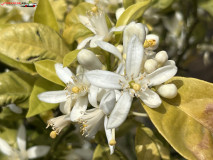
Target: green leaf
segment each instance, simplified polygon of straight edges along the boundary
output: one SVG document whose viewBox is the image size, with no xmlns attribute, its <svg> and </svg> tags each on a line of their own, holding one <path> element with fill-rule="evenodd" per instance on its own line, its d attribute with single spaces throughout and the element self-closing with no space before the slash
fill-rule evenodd
<svg viewBox="0 0 213 160">
<path fill-rule="evenodd" d="M 210 15 L 213 16 L 213 8 L 212 10 L 213 6 L 213 0 L 200 0 L 199 2 L 199 6 L 208 12 L 209 12 Z"/>
<path fill-rule="evenodd" d="M 156 0 L 155 4 L 151 7 L 153 7 L 159 9 L 165 9 L 169 7 L 173 2 L 175 0 Z"/>
<path fill-rule="evenodd" d="M 153 109 L 150 108 L 145 105 L 143 105 L 145 109 L 151 120 L 158 130 L 171 145 L 183 156 L 188 159 L 201 159 L 206 160 L 210 159 L 213 155 L 212 148 L 213 150 L 213 140 L 212 136 L 213 126 L 213 88 L 213 84 L 200 80 L 192 78 L 174 77 L 167 83 L 173 83 L 177 86 L 178 90 L 178 94 L 176 98 L 169 100 L 164 98 L 162 104 L 159 108 Z"/>
<path fill-rule="evenodd" d="M 64 67 L 66 67 L 70 65 L 76 60 L 77 56 L 77 55 L 80 50 L 76 50 L 72 51 L 69 53 L 65 55 L 63 62 Z"/>
<path fill-rule="evenodd" d="M 163 159 L 164 160 L 168 160 L 170 159 L 170 155 L 169 151 L 160 140 L 157 139 L 151 129 L 142 126 L 137 128 L 135 140 L 135 147 L 137 158 L 139 160 L 146 160 L 150 159 L 151 160 L 159 160 Z"/>
<path fill-rule="evenodd" d="M 115 151 L 111 156 L 110 154 L 109 147 L 107 146 L 102 145 L 98 145 L 95 150 L 93 156 L 93 160 L 127 160 L 126 156 L 121 152 L 117 149 L 115 149 Z"/>
<path fill-rule="evenodd" d="M 94 5 L 90 3 L 84 2 L 81 3 L 77 6 L 72 9 L 70 13 L 66 16 L 66 20 L 65 21 L 66 25 L 73 25 L 71 24 L 75 23 L 73 24 L 80 23 L 78 16 L 81 15 L 86 16 L 88 10 L 91 10 Z"/>
<path fill-rule="evenodd" d="M 1 84 L 0 91 L 0 106 L 3 106 L 7 104 L 16 103 L 20 103 L 25 101 L 26 100 L 27 100 L 31 93 L 33 84 L 34 84 L 35 78 L 28 74 L 20 71 L 12 71 L 8 72 L 0 74 L 0 86 Z"/>
<path fill-rule="evenodd" d="M 64 43 L 62 38 L 52 29 L 47 26 L 41 24 L 31 23 L 26 23 L 22 24 L 16 24 L 1 30 L 0 43 L 0 54 L 2 54 L 18 62 L 27 63 L 31 63 L 38 60 L 47 59 L 52 59 L 58 61 L 62 61 L 64 55 L 69 52 L 69 50 L 65 43 Z"/>
<path fill-rule="evenodd" d="M 134 4 L 135 2 L 135 0 L 123 0 L 123 5 L 125 9 Z"/>
<path fill-rule="evenodd" d="M 35 73 L 35 68 L 33 64 L 29 63 L 19 62 L 5 55 L 0 53 L 0 60 L 1 62 L 6 64 L 11 67 L 16 68 L 20 70 L 24 71 L 28 73 L 33 73 L 31 74 Z"/>
<path fill-rule="evenodd" d="M 9 145 L 13 147 L 17 147 L 16 142 L 17 130 L 14 129 L 10 129 L 5 127 L 4 126 L 3 131 L 0 132 L 0 137 L 6 141 Z"/>
<path fill-rule="evenodd" d="M 57 23 L 56 18 L 54 14 L 53 10 L 50 3 L 49 4 L 49 0 L 43 0 L 39 1 L 39 2 L 35 12 L 34 18 L 34 22 L 39 23 L 46 25 L 50 27 L 56 31 L 59 32 L 59 28 Z"/>
<path fill-rule="evenodd" d="M 71 27 L 66 28 L 63 33 L 63 37 L 69 45 L 70 44 L 74 42 L 74 41 L 78 41 L 78 42 L 82 40 L 83 39 L 84 39 L 93 35 L 93 33 L 87 28 L 82 24 L 80 23 L 76 23 L 78 24 L 73 23 L 73 24 L 69 26 Z"/>
<path fill-rule="evenodd" d="M 34 63 L 35 65 L 36 71 L 37 71 L 39 75 L 48 80 L 54 83 L 58 84 L 62 86 L 66 86 L 65 85 L 59 78 L 56 73 L 55 68 L 55 64 L 58 62 L 51 60 L 41 60 L 43 61 L 38 61 Z"/>
<path fill-rule="evenodd" d="M 141 2 L 139 2 L 137 3 L 128 7 L 123 13 L 118 20 L 116 24 L 116 27 L 123 26 L 121 25 L 126 25 L 130 22 L 134 20 L 135 20 L 143 15 L 144 11 L 148 8 L 151 1 L 152 0 L 145 0 Z"/>
<path fill-rule="evenodd" d="M 54 108 L 58 106 L 58 104 L 52 104 L 43 102 L 38 99 L 37 95 L 43 92 L 48 91 L 63 90 L 63 87 L 56 85 L 56 84 L 46 80 L 40 77 L 35 83 L 32 93 L 30 97 L 30 104 L 28 112 L 26 116 L 28 118 L 41 113 L 45 111 L 47 111 Z"/>
</svg>

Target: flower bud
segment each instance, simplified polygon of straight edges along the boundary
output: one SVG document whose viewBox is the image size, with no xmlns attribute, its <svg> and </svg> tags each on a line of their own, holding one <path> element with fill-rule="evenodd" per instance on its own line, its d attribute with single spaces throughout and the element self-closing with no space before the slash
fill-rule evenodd
<svg viewBox="0 0 213 160">
<path fill-rule="evenodd" d="M 158 52 L 155 56 L 155 60 L 160 64 L 164 64 L 168 59 L 168 56 L 166 51 L 162 51 Z"/>
<path fill-rule="evenodd" d="M 144 48 L 148 49 L 149 50 L 154 50 L 158 47 L 159 43 L 159 37 L 156 35 L 152 34 L 148 34 L 146 37 L 146 39 L 144 43 Z"/>
<path fill-rule="evenodd" d="M 177 87 L 173 84 L 164 84 L 166 85 L 161 85 L 157 90 L 157 91 L 160 95 L 161 96 L 165 98 L 171 99 L 175 97 L 176 97 L 177 93 Z"/>
<path fill-rule="evenodd" d="M 156 61 L 153 59 L 149 59 L 145 61 L 144 68 L 147 73 L 151 73 L 156 70 L 158 65 Z"/>
<path fill-rule="evenodd" d="M 85 49 L 83 49 L 78 53 L 77 58 L 78 62 L 84 67 L 89 70 L 102 69 L 102 65 L 103 66 L 99 59 L 96 56 L 92 51 Z"/>
</svg>

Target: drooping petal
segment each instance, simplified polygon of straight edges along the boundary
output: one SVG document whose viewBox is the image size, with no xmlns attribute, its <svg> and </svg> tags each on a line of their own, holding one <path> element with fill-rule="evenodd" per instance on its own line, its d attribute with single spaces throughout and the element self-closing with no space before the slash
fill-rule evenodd
<svg viewBox="0 0 213 160">
<path fill-rule="evenodd" d="M 90 88 L 89 92 L 88 97 L 89 102 L 92 106 L 97 108 L 98 107 L 97 100 L 97 96 L 99 88 L 95 86 L 91 85 Z"/>
<path fill-rule="evenodd" d="M 48 152 L 49 152 L 50 148 L 49 146 L 41 145 L 37 146 L 34 146 L 30 148 L 27 150 L 27 154 L 29 159 L 33 159 L 45 156 Z"/>
<path fill-rule="evenodd" d="M 96 44 L 102 49 L 113 54 L 113 55 L 117 57 L 121 60 L 122 58 L 121 54 L 117 48 L 113 45 L 109 43 L 102 41 L 96 41 Z"/>
<path fill-rule="evenodd" d="M 107 127 L 108 119 L 106 115 L 104 121 L 104 125 L 105 133 L 107 138 L 108 144 L 109 144 L 111 139 L 112 139 L 112 129 L 108 129 Z M 109 146 L 110 150 L 110 154 L 113 154 L 114 152 L 115 146 L 113 146 L 109 145 Z"/>
<path fill-rule="evenodd" d="M 67 98 L 66 102 L 64 102 L 60 103 L 59 108 L 62 113 L 67 115 L 68 114 L 71 112 L 71 109 L 73 105 L 73 101 L 70 97 L 68 98 Z"/>
<path fill-rule="evenodd" d="M 173 77 L 177 72 L 177 67 L 174 65 L 169 65 L 159 68 L 150 74 L 146 76 L 146 78 L 149 82 L 148 86 L 149 85 L 150 86 L 154 86 L 159 85 L 163 83 Z"/>
<path fill-rule="evenodd" d="M 134 35 L 133 36 L 130 41 L 129 41 L 127 50 L 126 65 L 126 73 L 129 78 L 133 78 L 137 77 L 141 69 L 141 65 L 143 60 L 143 54 L 144 50 L 141 43 L 137 37 L 138 36 Z"/>
<path fill-rule="evenodd" d="M 38 95 L 39 100 L 40 100 L 47 103 L 58 103 L 65 102 L 67 99 L 67 93 L 69 93 L 65 90 L 60 90 L 62 91 L 52 91 L 44 92 Z"/>
<path fill-rule="evenodd" d="M 120 99 L 119 99 L 110 115 L 109 120 L 107 125 L 108 126 L 106 127 L 110 129 L 119 127 L 125 120 L 126 119 L 130 109 L 132 103 L 132 99 L 133 99 L 128 92 L 124 92 L 123 95 L 121 95 Z"/>
<path fill-rule="evenodd" d="M 89 37 L 85 39 L 78 44 L 77 49 L 81 49 L 85 47 L 89 41 L 91 41 L 92 38 L 93 40 L 93 36 L 91 37 Z"/>
<path fill-rule="evenodd" d="M 160 106 L 162 102 L 158 94 L 150 89 L 148 87 L 145 91 L 141 92 L 140 93 L 140 98 L 145 104 L 151 108 L 156 108 Z"/>
<path fill-rule="evenodd" d="M 146 36 L 146 32 L 143 24 L 139 23 L 132 22 L 126 26 L 124 30 L 123 37 L 123 45 L 124 49 L 123 53 L 126 54 L 127 52 L 127 48 L 128 44 L 131 39 L 133 35 L 137 35 L 137 38 L 138 36 L 140 43 L 141 41 L 141 45 L 143 44 Z"/>
<path fill-rule="evenodd" d="M 55 66 L 56 73 L 61 80 L 66 84 L 70 82 L 73 83 L 73 79 L 70 77 L 76 76 L 70 71 L 71 70 L 66 67 L 63 67 L 63 65 L 59 63 L 56 63 Z"/>
<path fill-rule="evenodd" d="M 22 109 L 14 104 L 10 104 L 8 105 L 7 105 L 10 109 L 12 111 L 15 113 L 20 114 L 23 112 Z"/>
<path fill-rule="evenodd" d="M 112 89 L 120 89 L 122 88 L 120 84 L 120 81 L 124 82 L 127 80 L 124 77 L 118 74 L 108 71 L 96 70 L 92 70 L 94 71 L 90 71 L 86 73 L 85 73 L 88 80 L 91 84 L 101 88 Z"/>
<path fill-rule="evenodd" d="M 26 149 L 26 130 L 23 124 L 21 125 L 20 126 L 18 130 L 17 137 L 17 142 L 18 146 L 21 151 L 25 151 Z"/>
<path fill-rule="evenodd" d="M 12 149 L 9 145 L 4 139 L 0 138 L 0 152 L 1 152 L 6 155 L 9 156 L 12 154 Z"/>
<path fill-rule="evenodd" d="M 72 110 L 70 115 L 71 121 L 75 122 L 79 120 L 79 119 L 85 112 L 87 108 L 88 102 L 88 100 L 87 95 L 85 96 L 79 97 L 76 102 Z"/>
<path fill-rule="evenodd" d="M 116 98 L 115 91 L 113 90 L 109 91 L 102 97 L 99 107 L 100 105 L 100 109 L 107 115 L 109 115 L 112 111 L 114 107 L 116 102 Z"/>
</svg>

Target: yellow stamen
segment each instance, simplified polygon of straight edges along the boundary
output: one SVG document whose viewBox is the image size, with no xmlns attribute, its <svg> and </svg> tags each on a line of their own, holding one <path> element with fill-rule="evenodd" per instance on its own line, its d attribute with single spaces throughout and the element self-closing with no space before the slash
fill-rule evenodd
<svg viewBox="0 0 213 160">
<path fill-rule="evenodd" d="M 109 143 L 109 145 L 113 146 L 116 145 L 116 141 L 113 139 L 111 139 Z"/>
<path fill-rule="evenodd" d="M 152 39 L 148 39 L 150 40 L 145 40 L 144 44 L 144 48 L 152 47 L 156 45 L 156 40 Z"/>
<path fill-rule="evenodd" d="M 87 127 L 87 125 L 85 124 L 83 124 L 83 128 Z"/>
<path fill-rule="evenodd" d="M 52 131 L 50 134 L 50 137 L 53 139 L 55 139 L 57 135 L 56 131 Z"/>
<path fill-rule="evenodd" d="M 133 83 L 135 84 L 132 84 L 132 88 L 136 91 L 139 91 L 141 89 L 141 85 L 137 83 Z"/>
<path fill-rule="evenodd" d="M 73 93 L 79 93 L 80 92 L 80 88 L 76 87 L 73 87 L 72 90 Z"/>
<path fill-rule="evenodd" d="M 98 8 L 99 7 L 96 6 L 92 7 L 91 11 L 94 13 L 97 13 L 98 12 Z"/>
</svg>

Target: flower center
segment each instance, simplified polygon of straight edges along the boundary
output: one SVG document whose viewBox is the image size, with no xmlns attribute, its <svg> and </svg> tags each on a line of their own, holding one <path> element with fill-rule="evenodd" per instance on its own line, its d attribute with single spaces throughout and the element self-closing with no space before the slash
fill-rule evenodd
<svg viewBox="0 0 213 160">
<path fill-rule="evenodd" d="M 135 91 L 139 91 L 141 89 L 141 85 L 137 83 L 134 82 L 136 81 L 131 81 L 129 82 L 130 88 L 131 88 L 135 90 Z"/>
<path fill-rule="evenodd" d="M 137 83 L 133 83 L 132 86 L 132 87 L 135 91 L 139 91 L 141 89 L 141 85 Z"/>
<path fill-rule="evenodd" d="M 55 139 L 57 135 L 57 132 L 56 131 L 52 131 L 50 134 L 50 137 L 53 139 Z"/>
<path fill-rule="evenodd" d="M 150 40 L 145 40 L 144 44 L 144 48 L 152 47 L 156 45 L 156 40 L 152 39 L 148 39 Z"/>
<path fill-rule="evenodd" d="M 78 93 L 80 92 L 80 88 L 75 86 L 75 87 L 72 88 L 72 92 L 77 94 Z"/>
<path fill-rule="evenodd" d="M 96 6 L 92 7 L 91 11 L 94 13 L 97 13 L 98 12 L 98 8 L 99 7 Z"/>
</svg>

